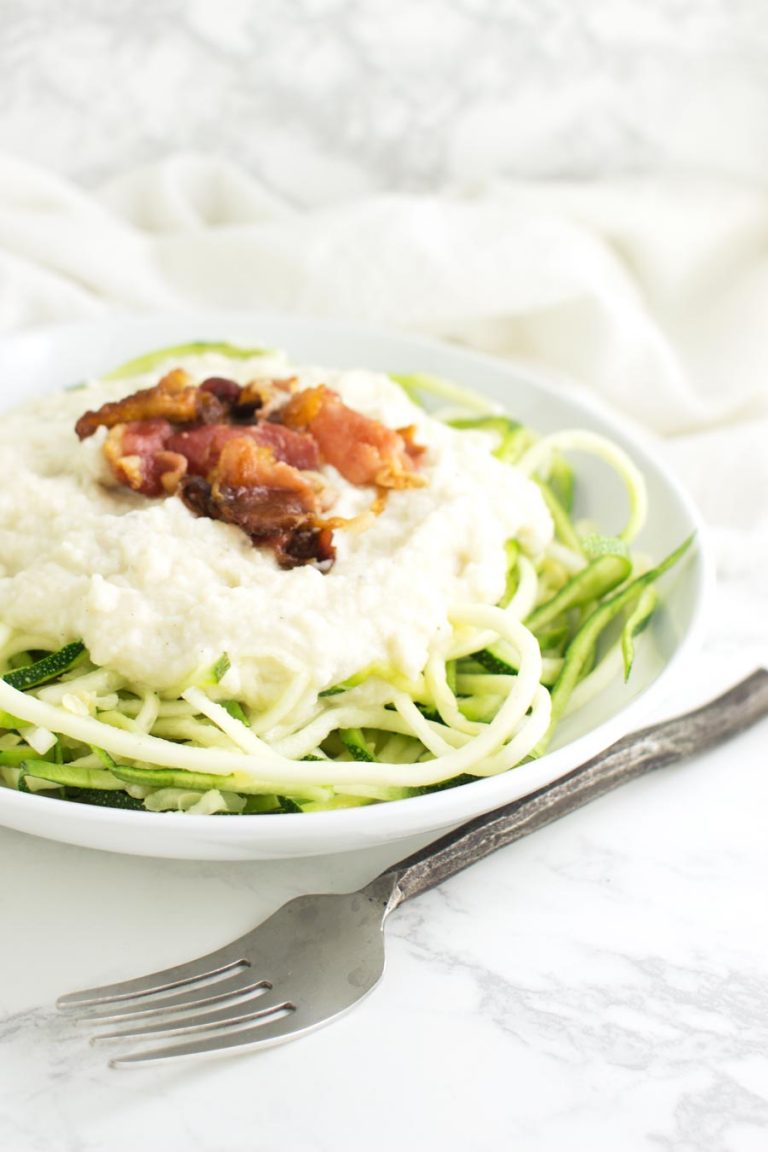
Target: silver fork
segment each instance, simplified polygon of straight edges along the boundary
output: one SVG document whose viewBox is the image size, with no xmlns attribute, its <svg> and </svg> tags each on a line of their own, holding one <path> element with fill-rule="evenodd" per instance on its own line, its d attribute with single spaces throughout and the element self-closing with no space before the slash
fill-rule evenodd
<svg viewBox="0 0 768 1152">
<path fill-rule="evenodd" d="M 343 1014 L 376 986 L 384 970 L 384 920 L 402 902 L 437 885 L 485 856 L 642 774 L 716 745 L 768 715 L 768 671 L 760 669 L 712 702 L 695 711 L 629 735 L 562 778 L 513 803 L 472 820 L 391 867 L 359 891 L 349 894 L 306 895 L 290 901 L 254 930 L 206 956 L 140 978 L 62 996 L 57 1007 L 71 1011 L 85 1009 L 88 1022 L 132 1025 L 97 1035 L 93 1039 L 161 1041 L 169 1037 L 187 1038 L 178 1043 L 131 1052 L 111 1060 L 112 1067 L 244 1049 L 258 1049 L 301 1036 Z"/>
</svg>

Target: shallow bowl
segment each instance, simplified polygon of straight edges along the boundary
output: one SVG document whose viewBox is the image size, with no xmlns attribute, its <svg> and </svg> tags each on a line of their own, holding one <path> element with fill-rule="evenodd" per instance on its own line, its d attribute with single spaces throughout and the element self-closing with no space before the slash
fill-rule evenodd
<svg viewBox="0 0 768 1152">
<path fill-rule="evenodd" d="M 197 340 L 221 340 L 283 348 L 294 362 L 398 372 L 422 372 L 451 378 L 502 402 L 513 417 L 543 433 L 574 426 L 605 433 L 629 451 L 647 478 L 650 513 L 636 546 L 658 561 L 694 531 L 698 538 L 682 564 L 663 580 L 661 605 L 638 644 L 638 656 L 628 685 L 619 679 L 597 698 L 562 723 L 546 756 L 504 774 L 420 797 L 359 808 L 316 813 L 214 817 L 171 813 L 156 814 L 94 807 L 0 789 L 0 825 L 77 845 L 141 855 L 190 859 L 246 860 L 308 856 L 357 849 L 436 832 L 520 797 L 562 775 L 634 727 L 660 701 L 694 647 L 711 574 L 699 516 L 689 497 L 656 457 L 652 445 L 584 393 L 527 368 L 434 341 L 362 326 L 275 315 L 225 315 L 205 313 L 185 316 L 110 318 L 97 323 L 61 326 L 5 338 L 0 345 L 0 413 L 30 398 L 103 372 L 151 348 Z M 598 461 L 582 456 L 578 462 L 578 513 L 618 529 L 625 508 L 622 487 Z"/>
</svg>

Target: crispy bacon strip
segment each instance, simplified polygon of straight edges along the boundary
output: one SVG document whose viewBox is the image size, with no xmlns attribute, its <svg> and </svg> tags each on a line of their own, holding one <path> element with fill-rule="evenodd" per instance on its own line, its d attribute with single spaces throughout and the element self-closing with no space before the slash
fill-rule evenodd
<svg viewBox="0 0 768 1152">
<path fill-rule="evenodd" d="M 206 425 L 173 433 L 166 444 L 169 449 L 186 457 L 189 473 L 196 475 L 207 476 L 215 466 L 226 443 L 231 439 L 246 437 L 263 446 L 272 448 L 276 459 L 303 470 L 316 470 L 321 466 L 317 445 L 311 436 L 294 431 L 284 426 L 268 423 L 261 423 L 253 426 L 221 425 Z"/>
<path fill-rule="evenodd" d="M 282 567 L 292 567 L 313 561 L 330 566 L 335 556 L 331 531 L 318 521 L 319 501 L 317 488 L 308 476 L 296 468 L 277 459 L 272 448 L 255 442 L 253 438 L 242 435 L 226 441 L 209 481 L 201 476 L 189 476 L 182 482 L 181 496 L 188 508 L 196 514 L 223 521 L 241 528 L 254 542 L 272 547 Z"/>
<path fill-rule="evenodd" d="M 99 410 L 86 412 L 77 422 L 75 430 L 81 440 L 90 436 L 101 426 L 111 428 L 119 424 L 158 419 L 165 419 L 176 425 L 227 423 L 249 424 L 268 416 L 295 388 L 298 378 L 259 379 L 242 386 L 227 378 L 210 376 L 199 387 L 192 385 L 190 375 L 178 368 L 170 372 L 154 387 L 141 390 L 119 401 L 106 403 Z"/>
<path fill-rule="evenodd" d="M 311 526 L 275 532 L 251 538 L 254 544 L 271 549 L 280 567 L 288 569 L 313 562 L 321 571 L 328 571 L 334 562 L 336 556 L 332 529 L 324 526 Z M 211 484 L 203 477 L 187 477 L 182 484 L 181 498 L 193 514 L 210 519 L 219 519 L 233 523 L 226 513 L 226 507 L 213 497 Z"/>
<path fill-rule="evenodd" d="M 226 442 L 211 477 L 213 499 L 229 510 L 226 518 L 231 522 L 237 522 L 249 535 L 259 537 L 277 530 L 294 528 L 319 510 L 317 491 L 310 479 L 297 468 L 276 459 L 274 452 L 270 447 L 256 444 L 250 437 L 239 437 Z"/>
<path fill-rule="evenodd" d="M 164 420 L 152 420 L 116 426 L 111 429 L 104 444 L 104 454 L 115 476 L 122 484 L 143 495 L 155 497 L 175 493 L 187 469 L 187 462 L 183 455 L 168 449 L 168 442 L 173 430 L 169 422 Z"/>
<path fill-rule="evenodd" d="M 136 421 L 143 422 L 158 419 L 167 420 L 174 424 L 213 423 L 226 417 L 229 408 L 214 392 L 192 385 L 190 376 L 181 369 L 175 369 L 162 378 L 154 387 L 141 390 L 119 401 L 109 402 L 96 411 L 87 411 L 77 422 L 75 430 L 80 440 L 89 437 L 100 427 L 113 428 L 117 425 Z"/>
<path fill-rule="evenodd" d="M 426 482 L 414 469 L 422 449 L 413 443 L 413 429 L 396 431 L 347 407 L 335 392 L 321 385 L 296 393 L 280 410 L 279 415 L 286 427 L 309 431 L 317 443 L 322 457 L 339 471 L 344 478 L 356 485 L 373 485 L 380 488 L 399 489 L 421 486 Z"/>
</svg>

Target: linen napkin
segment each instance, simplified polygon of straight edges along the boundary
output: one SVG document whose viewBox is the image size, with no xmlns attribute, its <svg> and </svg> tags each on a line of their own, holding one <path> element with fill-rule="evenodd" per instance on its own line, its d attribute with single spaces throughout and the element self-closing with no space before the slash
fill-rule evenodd
<svg viewBox="0 0 768 1152">
<path fill-rule="evenodd" d="M 768 203 L 763 189 L 731 180 L 626 180 L 503 184 L 433 195 L 386 195 L 303 211 L 280 201 L 235 165 L 202 157 L 174 155 L 164 162 L 128 172 L 97 189 L 84 190 L 43 169 L 0 156 L 0 326 L 3 330 L 97 316 L 108 310 L 267 309 L 363 320 L 434 334 L 557 371 L 660 437 L 659 451 L 692 491 L 709 523 L 720 576 L 720 587 L 711 609 L 707 646 L 690 691 L 703 695 L 768 658 Z"/>
</svg>

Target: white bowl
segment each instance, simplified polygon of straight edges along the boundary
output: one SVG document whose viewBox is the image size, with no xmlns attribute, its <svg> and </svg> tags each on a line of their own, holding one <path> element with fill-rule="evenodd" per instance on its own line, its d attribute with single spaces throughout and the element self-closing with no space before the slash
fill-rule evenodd
<svg viewBox="0 0 768 1152">
<path fill-rule="evenodd" d="M 542 758 L 504 774 L 429 795 L 353 809 L 317 813 L 215 817 L 170 813 L 157 814 L 92 807 L 0 788 L 0 824 L 40 836 L 85 846 L 141 855 L 194 859 L 261 859 L 316 855 L 366 847 L 441 830 L 518 798 L 564 774 L 631 729 L 662 695 L 692 644 L 712 572 L 701 544 L 702 526 L 691 500 L 634 434 L 590 399 L 525 368 L 429 340 L 354 325 L 275 315 L 204 315 L 114 318 L 95 323 L 63 326 L 6 338 L 0 345 L 1 411 L 27 399 L 98 374 L 152 348 L 193 340 L 222 340 L 284 348 L 295 362 L 399 372 L 426 372 L 455 379 L 501 401 L 514 417 L 542 432 L 575 426 L 605 433 L 627 449 L 643 471 L 648 485 L 650 515 L 637 546 L 658 561 L 695 530 L 698 540 L 681 565 L 663 581 L 662 605 L 638 644 L 638 657 L 628 686 L 620 681 L 561 725 L 551 750 Z M 624 494 L 600 464 L 585 456 L 578 461 L 579 510 L 608 525 L 621 523 Z"/>
</svg>

